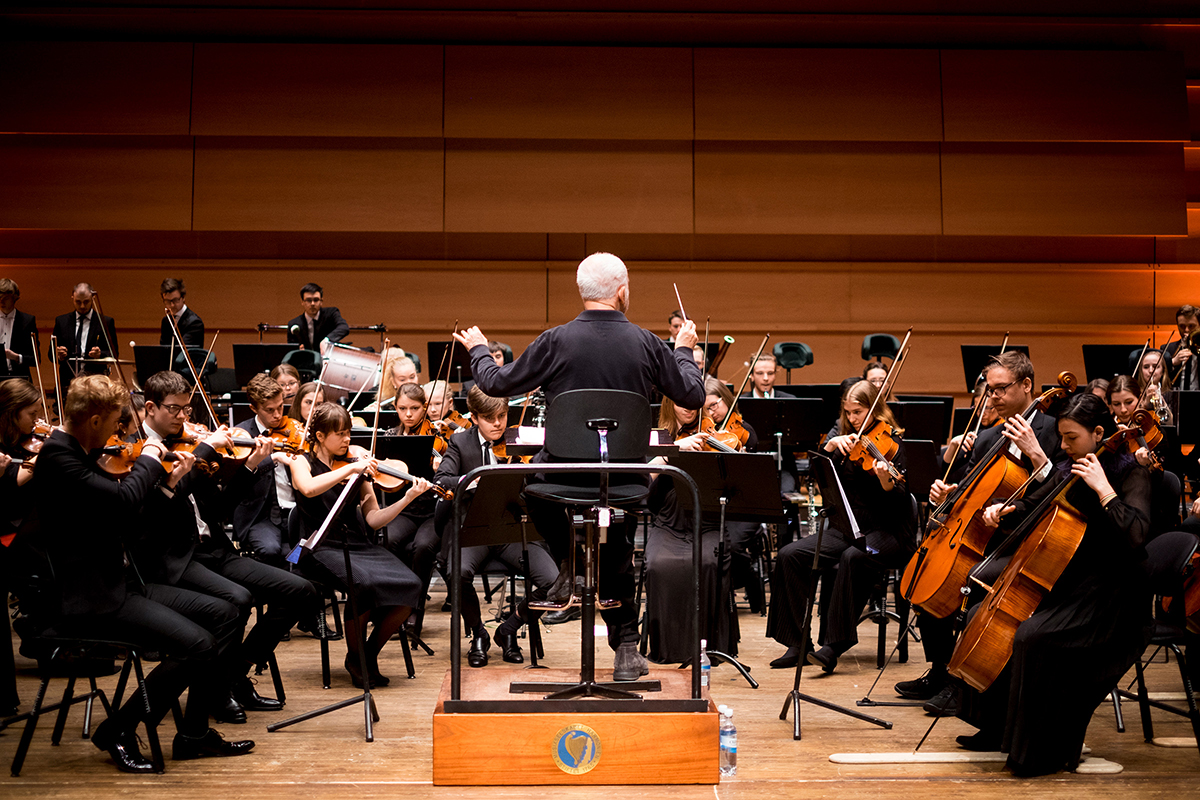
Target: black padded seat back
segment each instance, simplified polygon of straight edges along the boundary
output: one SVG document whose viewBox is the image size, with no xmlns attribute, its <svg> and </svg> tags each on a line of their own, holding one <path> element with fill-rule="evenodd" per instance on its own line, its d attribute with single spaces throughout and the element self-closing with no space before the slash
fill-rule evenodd
<svg viewBox="0 0 1200 800">
<path fill-rule="evenodd" d="M 1145 572 L 1150 588 L 1155 594 L 1170 598 L 1183 593 L 1185 571 L 1200 543 L 1196 536 L 1190 533 L 1181 531 L 1171 531 L 1159 535 L 1146 544 L 1147 557 L 1144 564 Z"/>
<path fill-rule="evenodd" d="M 598 431 L 589 429 L 588 421 L 598 419 L 614 419 L 619 421 L 618 426 L 608 432 L 609 461 L 616 462 L 642 461 L 647 453 L 651 428 L 651 417 L 649 403 L 641 394 L 619 390 L 587 389 L 567 391 L 556 396 L 547 409 L 546 432 L 544 446 L 547 452 L 553 459 L 562 461 L 593 462 L 600 460 L 600 439 Z"/>
</svg>

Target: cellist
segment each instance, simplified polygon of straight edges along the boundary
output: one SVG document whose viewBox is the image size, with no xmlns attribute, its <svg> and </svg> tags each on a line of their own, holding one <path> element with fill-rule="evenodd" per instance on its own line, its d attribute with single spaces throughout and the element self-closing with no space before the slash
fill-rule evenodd
<svg viewBox="0 0 1200 800">
<path fill-rule="evenodd" d="M 1098 446 L 1117 429 L 1106 404 L 1089 392 L 1070 397 L 1056 423 L 1067 460 L 1043 486 L 1006 506 L 998 502 L 984 511 L 985 523 L 1007 527 L 1019 524 L 1074 476 L 1080 479 L 1064 497 L 1087 522 L 1081 543 L 1060 577 L 1029 619 L 1017 626 L 1010 662 L 985 692 L 965 690 L 959 716 L 980 730 L 976 735 L 957 737 L 965 749 L 1007 752 L 1009 768 L 1018 776 L 1033 776 L 1073 768 L 1078 763 L 1086 729 L 1095 709 L 1141 654 L 1149 640 L 1151 603 L 1141 568 L 1150 515 L 1150 476 L 1128 451 L 1096 453 Z"/>
</svg>

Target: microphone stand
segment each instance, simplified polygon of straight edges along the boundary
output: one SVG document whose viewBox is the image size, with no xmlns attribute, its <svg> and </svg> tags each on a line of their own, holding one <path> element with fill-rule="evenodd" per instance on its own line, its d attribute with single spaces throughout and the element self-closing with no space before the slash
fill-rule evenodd
<svg viewBox="0 0 1200 800">
<path fill-rule="evenodd" d="M 366 634 L 364 625 L 356 625 L 359 639 L 359 665 L 363 680 L 363 690 L 361 694 L 291 718 L 268 726 L 268 732 L 274 732 L 288 726 L 360 703 L 364 703 L 365 742 L 374 742 L 373 723 L 379 721 L 380 717 L 370 689 L 371 684 L 366 656 Z M 286 558 L 289 563 L 298 564 L 303 551 L 311 552 L 319 546 L 350 498 L 356 496 L 365 476 L 360 472 L 350 478 L 324 521 L 316 533 L 300 542 Z M 354 619 L 359 619 L 354 578 L 348 543 L 342 541 L 341 546 L 347 578 L 349 612 Z"/>
</svg>

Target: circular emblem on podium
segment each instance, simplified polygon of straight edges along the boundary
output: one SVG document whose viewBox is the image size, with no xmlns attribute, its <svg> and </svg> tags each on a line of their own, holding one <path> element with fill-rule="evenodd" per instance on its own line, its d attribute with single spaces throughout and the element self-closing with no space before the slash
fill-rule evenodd
<svg viewBox="0 0 1200 800">
<path fill-rule="evenodd" d="M 601 754 L 601 744 L 598 734 L 590 727 L 580 724 L 571 724 L 558 731 L 554 737 L 553 752 L 554 761 L 561 770 L 569 774 L 579 775 L 591 771 L 598 764 Z"/>
</svg>

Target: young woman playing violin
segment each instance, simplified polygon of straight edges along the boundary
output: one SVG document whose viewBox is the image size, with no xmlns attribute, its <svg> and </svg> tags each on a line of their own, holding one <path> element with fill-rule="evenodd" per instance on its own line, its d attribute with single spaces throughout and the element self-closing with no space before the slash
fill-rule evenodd
<svg viewBox="0 0 1200 800">
<path fill-rule="evenodd" d="M 279 364 L 269 372 L 269 377 L 277 382 L 283 391 L 285 406 L 290 405 L 297 393 L 302 383 L 299 371 L 293 366 L 289 364 Z"/>
<path fill-rule="evenodd" d="M 313 404 L 319 404 L 325 401 L 324 389 L 318 386 L 316 382 L 308 382 L 298 387 L 297 391 L 291 399 L 287 414 L 287 416 L 297 421 L 303 425 L 307 422 Z M 287 402 L 286 391 L 285 392 L 285 402 Z"/>
<path fill-rule="evenodd" d="M 1138 464 L 1150 470 L 1152 493 L 1151 537 L 1166 531 L 1178 529 L 1180 520 L 1179 505 L 1181 490 L 1180 471 L 1185 467 L 1176 434 L 1172 428 L 1162 432 L 1158 442 L 1151 443 L 1140 437 L 1128 443 Z M 1136 425 L 1135 416 L 1139 410 L 1153 413 L 1146 398 L 1138 398 L 1136 381 L 1129 376 L 1121 375 L 1114 378 L 1107 391 L 1107 402 L 1119 428 L 1129 428 Z"/>
<path fill-rule="evenodd" d="M 815 653 L 811 641 L 801 641 L 805 608 L 812 602 L 815 580 L 811 573 L 816 535 L 783 546 L 776 559 L 766 633 L 788 647 L 787 653 L 771 662 L 772 669 L 794 667 L 802 656 L 828 673 L 834 671 L 838 658 L 857 642 L 856 624 L 872 589 L 883 569 L 902 567 L 915 549 L 916 519 L 912 496 L 895 475 L 904 471 L 905 457 L 901 431 L 886 403 L 877 404 L 871 422 L 863 429 L 879 391 L 869 380 L 852 384 L 843 396 L 839 421 L 828 434 L 822 450 L 831 455 L 862 536 L 857 543 L 851 532 L 825 527 L 818 564 L 825 570 L 837 564 L 830 607 L 821 617 L 823 647 Z M 898 450 L 889 463 L 877 457 L 871 470 L 846 457 L 854 450 L 860 428 L 868 435 L 878 424 L 890 427 Z"/>
<path fill-rule="evenodd" d="M 378 656 L 385 643 L 395 634 L 421 599 L 422 584 L 415 574 L 388 550 L 374 543 L 374 537 L 361 527 L 358 515 L 360 508 L 367 526 L 375 531 L 383 527 L 430 487 L 429 482 L 418 478 L 398 502 L 381 509 L 373 487 L 368 481 L 362 484 L 358 503 L 347 503 L 329 531 L 326 544 L 308 553 L 301 559 L 301 567 L 342 590 L 349 591 L 341 545 L 349 546 L 360 617 L 345 619 L 348 654 L 344 663 L 355 685 L 361 687 L 365 678 L 375 686 L 385 686 L 391 681 L 379 671 Z M 314 534 L 330 514 L 341 492 L 341 483 L 360 471 L 370 476 L 375 473 L 376 461 L 367 455 L 348 462 L 351 422 L 347 410 L 333 403 L 321 403 L 314 409 L 308 436 L 310 452 L 296 460 L 291 470 L 297 505 L 306 535 Z M 360 675 L 358 648 L 368 620 L 375 625 L 366 645 L 369 676 Z"/>
<path fill-rule="evenodd" d="M 959 716 L 979 729 L 978 734 L 957 739 L 965 749 L 1006 751 L 1010 770 L 1023 777 L 1073 769 L 1079 760 L 1085 732 L 1095 709 L 1146 648 L 1150 627 L 1150 596 L 1141 568 L 1149 525 L 1150 482 L 1148 473 L 1127 450 L 1096 452 L 1103 441 L 1117 430 L 1107 405 L 1094 395 L 1083 393 L 1070 398 L 1056 421 L 1067 463 L 1057 467 L 1043 486 L 1007 506 L 997 503 L 984 510 L 984 522 L 1009 528 L 1025 521 L 1036 509 L 1040 517 L 1051 512 L 1038 507 L 1073 477 L 1078 479 L 1064 497 L 1087 522 L 1081 542 L 1060 577 L 1031 617 L 1017 626 L 1010 661 L 986 692 L 965 689 Z"/>
</svg>

